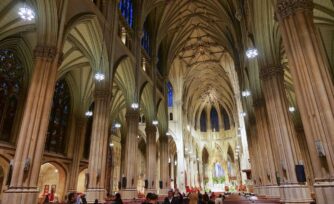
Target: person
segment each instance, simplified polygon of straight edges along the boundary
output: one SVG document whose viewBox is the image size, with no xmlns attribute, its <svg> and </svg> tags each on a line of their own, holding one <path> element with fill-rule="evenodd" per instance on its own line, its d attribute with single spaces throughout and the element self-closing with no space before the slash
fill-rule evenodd
<svg viewBox="0 0 334 204">
<path fill-rule="evenodd" d="M 120 193 L 116 193 L 115 197 L 114 204 L 123 204 L 121 197 L 121 194 Z"/>
<path fill-rule="evenodd" d="M 87 204 L 87 201 L 85 196 L 87 195 L 83 194 L 81 196 L 82 204 Z"/>
<path fill-rule="evenodd" d="M 222 204 L 223 202 L 223 197 L 220 193 L 219 195 L 215 200 L 215 204 Z"/>
<path fill-rule="evenodd" d="M 190 192 L 188 196 L 189 200 L 189 204 L 198 204 L 198 194 L 195 192 Z"/>
<path fill-rule="evenodd" d="M 43 203 L 44 204 L 49 204 L 49 197 L 50 196 L 46 195 L 44 200 Z"/>
<path fill-rule="evenodd" d="M 99 203 L 98 199 L 95 199 L 94 204 L 99 204 Z"/>
<path fill-rule="evenodd" d="M 105 199 L 106 203 L 105 201 L 106 204 L 111 204 L 112 203 L 112 199 L 110 193 L 108 192 L 106 197 Z"/>
<path fill-rule="evenodd" d="M 146 200 L 141 204 L 156 204 L 157 202 L 158 196 L 156 194 L 152 193 L 148 193 L 146 196 Z"/>
<path fill-rule="evenodd" d="M 174 195 L 174 196 L 177 200 L 177 203 L 179 204 L 183 204 L 183 197 L 181 193 L 180 193 L 178 189 L 176 189 Z"/>
<path fill-rule="evenodd" d="M 76 204 L 82 204 L 82 202 L 80 194 L 77 194 L 76 200 Z"/>
<path fill-rule="evenodd" d="M 172 189 L 171 188 L 168 192 L 168 196 L 164 199 L 164 204 L 178 204 L 178 202 L 176 198 L 174 197 L 174 193 Z"/>
<path fill-rule="evenodd" d="M 68 194 L 68 199 L 67 204 L 75 204 L 76 202 L 76 193 L 72 193 L 74 192 Z"/>
</svg>

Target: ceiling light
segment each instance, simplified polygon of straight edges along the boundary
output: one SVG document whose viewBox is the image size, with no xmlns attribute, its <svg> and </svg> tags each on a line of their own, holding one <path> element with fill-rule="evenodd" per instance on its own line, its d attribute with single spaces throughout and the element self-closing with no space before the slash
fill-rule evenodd
<svg viewBox="0 0 334 204">
<path fill-rule="evenodd" d="M 247 115 L 245 112 L 241 112 L 240 114 L 243 118 L 244 117 Z"/>
<path fill-rule="evenodd" d="M 35 14 L 33 10 L 29 8 L 28 8 L 25 4 L 23 8 L 22 6 L 19 10 L 18 14 L 20 17 L 22 19 L 26 21 L 30 21 L 34 19 L 35 18 Z"/>
<path fill-rule="evenodd" d="M 140 108 L 139 107 L 139 104 L 137 103 L 132 103 L 131 106 L 131 108 L 136 109 Z"/>
<path fill-rule="evenodd" d="M 115 145 L 112 143 L 110 143 L 109 146 L 112 147 Z"/>
<path fill-rule="evenodd" d="M 251 92 L 248 90 L 244 90 L 246 91 L 242 91 L 242 95 L 243 97 L 247 97 L 251 95 Z"/>
<path fill-rule="evenodd" d="M 115 123 L 114 127 L 116 128 L 120 128 L 121 126 L 121 124 L 119 123 Z"/>
<path fill-rule="evenodd" d="M 140 137 L 138 134 L 137 138 L 139 139 Z"/>
<path fill-rule="evenodd" d="M 85 116 L 90 117 L 94 114 L 93 113 L 92 111 L 87 111 L 85 114 Z"/>
<path fill-rule="evenodd" d="M 295 111 L 295 107 L 290 107 L 288 108 L 289 112 L 294 112 Z"/>
<path fill-rule="evenodd" d="M 247 58 L 251 59 L 256 57 L 257 55 L 258 57 L 258 50 L 255 48 L 251 48 L 247 50 L 246 53 Z"/>
<path fill-rule="evenodd" d="M 95 79 L 98 81 L 101 81 L 105 79 L 105 75 L 103 73 L 99 72 L 98 71 L 95 75 Z"/>
<path fill-rule="evenodd" d="M 187 130 L 190 131 L 190 127 L 191 126 L 187 125 Z"/>
<path fill-rule="evenodd" d="M 169 156 L 168 161 L 168 163 L 171 163 L 171 158 Z"/>
<path fill-rule="evenodd" d="M 152 123 L 154 125 L 158 125 L 158 120 L 153 120 Z"/>
<path fill-rule="evenodd" d="M 177 166 L 177 161 L 174 161 L 174 165 Z"/>
<path fill-rule="evenodd" d="M 168 132 L 167 131 L 166 136 L 171 136 L 171 134 L 172 133 Z"/>
</svg>

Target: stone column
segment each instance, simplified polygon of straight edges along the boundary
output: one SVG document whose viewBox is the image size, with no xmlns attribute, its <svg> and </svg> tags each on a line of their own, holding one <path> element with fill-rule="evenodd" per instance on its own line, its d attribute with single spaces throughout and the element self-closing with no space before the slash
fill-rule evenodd
<svg viewBox="0 0 334 204">
<path fill-rule="evenodd" d="M 139 112 L 138 110 L 128 109 L 126 113 L 127 131 L 127 135 L 125 143 L 124 168 L 124 172 L 122 172 L 122 181 L 126 180 L 126 184 L 124 189 L 123 187 L 121 193 L 123 199 L 132 199 L 137 197 L 137 182 L 136 165 L 137 163 L 136 158 L 138 146 L 137 145 L 138 126 L 139 120 Z"/>
<path fill-rule="evenodd" d="M 119 191 L 121 189 L 118 189 L 118 183 L 121 179 L 121 174 L 120 176 L 121 170 L 121 147 L 122 149 L 121 142 L 121 138 L 117 136 L 113 135 L 112 137 L 113 147 L 113 179 L 112 183 L 113 185 L 112 189 L 115 193 L 115 191 Z"/>
<path fill-rule="evenodd" d="M 279 190 L 276 179 L 276 175 L 275 158 L 278 158 L 278 155 L 274 156 L 273 153 L 272 147 L 277 148 L 273 145 L 275 145 L 275 141 L 269 133 L 269 124 L 264 99 L 261 98 L 254 101 L 253 106 L 254 104 L 254 110 L 256 122 L 257 135 L 258 135 L 257 139 L 259 147 L 262 155 L 261 160 L 262 166 L 264 173 L 262 180 L 263 184 L 262 184 L 265 190 L 265 195 L 276 198 L 280 198 Z M 275 153 L 278 151 L 274 151 Z"/>
<path fill-rule="evenodd" d="M 157 170 L 157 166 L 156 155 L 157 154 L 156 149 L 156 130 L 157 132 L 156 126 L 155 126 L 151 124 L 146 124 L 145 133 L 146 131 L 146 144 L 147 142 L 146 149 L 146 165 L 147 163 L 146 170 L 146 178 L 148 181 L 148 188 L 145 190 L 148 192 L 156 193 L 157 191 L 156 187 L 155 174 Z"/>
<path fill-rule="evenodd" d="M 199 167 L 198 165 L 199 177 L 199 185 L 201 189 L 204 189 L 204 182 L 203 167 L 203 163 L 201 158 L 200 156 L 198 163 Z"/>
<path fill-rule="evenodd" d="M 164 135 L 163 135 L 161 136 L 160 137 L 160 180 L 162 183 L 162 189 L 160 189 L 160 195 L 167 195 L 168 191 L 169 188 L 170 190 L 169 172 L 168 153 L 168 137 Z M 170 164 L 173 165 L 173 163 Z"/>
<path fill-rule="evenodd" d="M 73 156 L 70 171 L 68 190 L 70 192 L 76 192 L 77 189 L 78 177 L 80 170 L 80 162 L 82 158 L 83 153 L 84 143 L 86 131 L 86 126 L 87 120 L 84 118 L 80 117 L 76 120 L 75 129 L 75 136 L 73 150 Z"/>
<path fill-rule="evenodd" d="M 320 36 L 313 22 L 313 4 L 312 0 L 278 0 L 276 11 L 289 64 L 296 93 L 297 102 L 300 112 L 310 153 L 315 180 L 314 185 L 318 204 L 331 203 L 334 199 L 334 150 L 333 146 L 334 140 L 334 88 L 330 73 L 330 66 L 326 57 L 325 50 L 321 42 Z"/>
<path fill-rule="evenodd" d="M 96 198 L 100 201 L 103 201 L 106 195 L 106 172 L 108 140 L 109 114 L 108 105 L 109 107 L 109 92 L 105 90 L 95 90 L 94 97 L 94 106 L 93 121 L 91 139 L 89 159 L 88 172 L 89 178 L 88 183 L 88 187 L 86 192 L 87 196 L 87 201 L 92 204 Z"/>
<path fill-rule="evenodd" d="M 49 117 L 52 105 L 52 102 L 59 64 L 60 55 L 55 47 L 41 46 L 37 46 L 34 52 L 35 60 L 35 66 L 28 92 L 21 124 L 18 135 L 18 140 L 14 158 L 12 177 L 8 190 L 6 190 L 3 196 L 2 203 L 13 203 L 17 204 L 30 203 L 37 203 L 37 201 L 39 190 L 37 186 L 46 137 L 49 121 Z"/>
<path fill-rule="evenodd" d="M 312 202 L 308 186 L 304 185 L 298 184 L 295 172 L 295 165 L 299 164 L 302 159 L 297 139 L 291 119 L 288 110 L 288 105 L 284 87 L 284 72 L 282 67 L 279 66 L 275 67 L 271 67 L 261 68 L 260 75 L 262 82 L 263 92 L 266 103 L 270 128 L 270 133 L 274 142 L 274 146 L 278 148 L 273 150 L 276 152 L 273 154 L 279 156 L 275 160 L 275 165 L 278 169 L 281 184 L 280 189 L 281 201 L 287 203 L 308 203 Z"/>
<path fill-rule="evenodd" d="M 258 144 L 257 136 L 256 125 L 254 120 L 249 120 L 249 127 L 247 131 L 248 138 L 248 142 L 250 155 L 251 166 L 252 178 L 254 186 L 254 193 L 259 194 L 263 193 L 262 192 L 261 189 L 261 185 L 260 178 L 262 174 L 261 173 L 261 165 L 260 161 L 258 157 L 258 149 L 260 148 Z"/>
</svg>

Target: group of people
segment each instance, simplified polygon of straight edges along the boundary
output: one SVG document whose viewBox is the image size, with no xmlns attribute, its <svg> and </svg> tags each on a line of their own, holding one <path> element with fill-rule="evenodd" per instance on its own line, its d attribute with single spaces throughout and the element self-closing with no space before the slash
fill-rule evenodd
<svg viewBox="0 0 334 204">
<path fill-rule="evenodd" d="M 165 198 L 164 203 L 165 204 L 222 204 L 225 198 L 225 196 L 221 194 L 217 195 L 213 194 L 215 193 L 210 193 L 210 195 L 206 192 L 203 194 L 201 194 L 198 190 L 197 192 L 195 191 L 191 192 L 187 195 L 183 195 L 177 191 L 175 192 L 174 193 L 172 189 L 168 192 L 168 196 Z"/>
</svg>

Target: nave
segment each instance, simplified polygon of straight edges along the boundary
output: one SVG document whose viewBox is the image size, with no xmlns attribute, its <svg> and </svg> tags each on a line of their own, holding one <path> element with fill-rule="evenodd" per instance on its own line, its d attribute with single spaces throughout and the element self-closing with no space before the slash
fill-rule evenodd
<svg viewBox="0 0 334 204">
<path fill-rule="evenodd" d="M 258 197 L 289 204 L 331 204 L 334 199 L 334 0 L 0 0 L 0 202 L 6 204 L 71 203 L 69 196 L 80 199 L 83 194 L 88 203 L 114 201 L 118 192 L 126 203 L 133 199 L 141 203 L 149 193 L 160 199 L 166 197 L 171 189 L 186 194 L 190 192 L 212 193 L 253 194 Z M 242 197 L 235 196 L 242 203 Z"/>
</svg>

